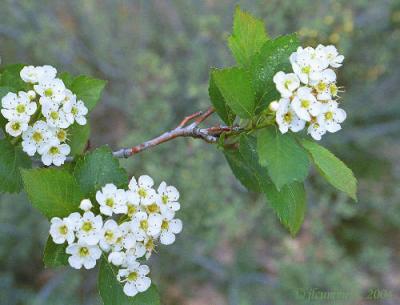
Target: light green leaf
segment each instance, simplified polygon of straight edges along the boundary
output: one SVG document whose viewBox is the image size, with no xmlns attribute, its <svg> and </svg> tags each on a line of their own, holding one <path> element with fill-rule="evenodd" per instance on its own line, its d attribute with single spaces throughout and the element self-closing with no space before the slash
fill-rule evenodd
<svg viewBox="0 0 400 305">
<path fill-rule="evenodd" d="M 259 53 L 256 54 L 252 59 L 251 65 L 249 69 L 251 73 L 252 78 L 255 91 L 256 101 L 256 106 L 262 109 L 264 108 L 272 101 L 279 98 L 279 94 L 276 89 L 275 85 L 273 81 L 273 76 L 280 71 L 289 72 L 291 69 L 289 58 L 292 52 L 296 51 L 297 47 L 300 45 L 296 34 L 291 34 L 289 35 L 281 36 L 266 42 L 262 47 Z"/>
<path fill-rule="evenodd" d="M 236 67 L 220 70 L 214 70 L 212 74 L 216 84 L 221 94 L 230 108 L 234 111 L 233 112 L 242 118 L 248 119 L 253 117 L 254 111 L 254 93 L 251 80 L 249 74 L 244 69 Z"/>
<path fill-rule="evenodd" d="M 301 142 L 301 143 L 305 149 L 309 152 L 312 158 L 314 163 L 323 177 L 332 185 L 336 188 L 348 194 L 352 198 L 357 201 L 357 181 L 351 169 L 349 168 L 339 159 L 327 149 L 323 147 L 312 141 L 304 139 Z"/>
<path fill-rule="evenodd" d="M 43 257 L 43 261 L 46 267 L 55 267 L 68 265 L 68 253 L 67 255 L 65 251 L 66 249 L 66 244 L 56 244 L 53 242 L 51 237 L 49 236 L 47 240 L 45 248 Z"/>
<path fill-rule="evenodd" d="M 298 232 L 303 222 L 306 208 L 306 196 L 303 183 L 294 182 L 284 186 L 279 192 L 273 184 L 264 184 L 264 191 L 268 200 L 273 208 L 278 217 L 280 221 L 289 231 L 293 236 Z"/>
<path fill-rule="evenodd" d="M 295 181 L 302 182 L 308 174 L 309 168 L 309 160 L 306 151 L 299 145 L 291 134 L 281 134 L 274 126 L 260 130 L 257 134 L 257 147 L 260 164 L 268 169 L 269 176 L 279 191 L 284 185 Z"/>
<path fill-rule="evenodd" d="M 66 217 L 71 213 L 77 211 L 79 207 L 80 201 L 84 198 L 79 186 L 73 176 L 65 169 L 48 168 L 44 169 L 41 169 L 21 170 L 22 177 L 24 184 L 24 188 L 27 193 L 32 205 L 49 218 L 56 217 Z"/>
<path fill-rule="evenodd" d="M 228 39 L 228 44 L 230 49 L 232 53 L 239 65 L 248 65 L 251 58 L 255 53 L 259 51 L 262 46 L 268 39 L 265 29 L 264 22 L 261 20 L 257 19 L 248 13 L 241 10 L 239 6 L 237 6 L 235 12 L 233 23 L 233 31 L 232 35 Z"/>
<path fill-rule="evenodd" d="M 87 196 L 92 195 L 107 183 L 113 183 L 118 186 L 122 186 L 128 183 L 128 177 L 126 172 L 120 165 L 117 159 L 113 157 L 111 150 L 107 147 L 101 147 L 86 155 L 79 159 L 74 170 L 74 174 L 83 192 Z"/>
<path fill-rule="evenodd" d="M 215 81 L 213 76 L 213 72 L 218 70 L 212 69 L 210 74 L 209 87 L 209 95 L 211 102 L 213 105 L 217 113 L 220 117 L 226 124 L 231 125 L 235 119 L 235 115 L 227 104 L 225 100 L 217 86 L 216 87 Z"/>
<path fill-rule="evenodd" d="M 67 72 L 63 72 L 59 74 L 58 77 L 59 78 L 63 81 L 65 86 L 68 88 L 70 88 L 71 87 L 74 80 L 74 76 L 73 76 Z"/>
<path fill-rule="evenodd" d="M 72 125 L 72 126 L 68 128 L 68 144 L 70 145 L 71 149 L 71 155 L 75 155 L 83 153 L 83 152 L 87 146 L 90 134 L 90 125 L 88 121 L 87 124 L 82 126 L 76 123 Z"/>
<path fill-rule="evenodd" d="M 10 88 L 12 92 L 16 93 L 19 91 L 25 91 L 29 89 L 29 85 L 22 80 L 20 76 L 20 72 L 25 65 L 23 64 L 14 64 L 3 67 L 1 71 L 0 84 L 1 87 L 8 87 Z"/>
<path fill-rule="evenodd" d="M 75 94 L 77 95 L 78 99 L 82 100 L 90 112 L 94 107 L 95 107 L 101 96 L 101 94 L 106 84 L 106 81 L 89 77 L 84 75 L 75 77 L 69 89 Z"/>
<path fill-rule="evenodd" d="M 103 258 L 101 262 L 98 278 L 98 289 L 104 305 L 160 305 L 160 300 L 158 292 L 154 284 L 151 285 L 149 289 L 144 292 L 140 293 L 133 297 L 128 297 L 123 291 L 123 285 L 125 284 L 119 282 L 116 277 L 117 273 L 117 270 Z"/>
<path fill-rule="evenodd" d="M 0 192 L 6 192 L 11 193 L 20 192 L 22 188 L 22 181 L 19 169 L 22 168 L 31 168 L 31 161 L 29 157 L 22 151 L 20 147 L 15 146 L 10 143 L 5 139 L 2 140 L 0 140 Z"/>
</svg>

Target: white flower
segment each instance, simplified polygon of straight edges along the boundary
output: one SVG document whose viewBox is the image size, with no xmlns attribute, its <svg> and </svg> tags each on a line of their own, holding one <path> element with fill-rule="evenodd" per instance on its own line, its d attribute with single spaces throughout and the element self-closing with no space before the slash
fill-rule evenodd
<svg viewBox="0 0 400 305">
<path fill-rule="evenodd" d="M 74 232 L 75 224 L 70 218 L 66 218 L 62 219 L 57 217 L 52 217 L 51 222 L 50 230 L 49 232 L 55 244 L 62 244 L 66 241 L 70 244 L 74 242 L 75 237 Z"/>
<path fill-rule="evenodd" d="M 180 195 L 177 189 L 173 186 L 169 186 L 164 182 L 162 182 L 158 188 L 157 193 L 158 191 L 158 204 L 160 208 L 162 214 L 167 214 L 172 213 L 172 215 L 177 211 L 180 209 L 180 205 L 178 201 Z"/>
<path fill-rule="evenodd" d="M 3 116 L 9 120 L 17 119 L 28 122 L 30 120 L 30 116 L 36 112 L 37 107 L 36 103 L 32 102 L 26 92 L 20 91 L 17 96 L 16 94 L 9 92 L 2 100 L 2 107 L 1 112 Z"/>
<path fill-rule="evenodd" d="M 31 101 L 35 99 L 36 97 L 36 92 L 33 90 L 29 90 L 27 93 L 28 96 Z"/>
<path fill-rule="evenodd" d="M 78 224 L 77 231 L 77 236 L 79 240 L 86 243 L 90 245 L 94 245 L 98 243 L 100 239 L 103 223 L 102 217 L 99 215 L 95 216 L 92 212 L 89 211 L 84 213 Z"/>
<path fill-rule="evenodd" d="M 273 78 L 273 80 L 276 85 L 277 90 L 281 93 L 282 97 L 287 98 L 291 97 L 292 96 L 294 91 L 300 86 L 300 82 L 296 74 L 292 73 L 285 74 L 284 72 L 280 71 L 281 72 L 277 72 Z"/>
<path fill-rule="evenodd" d="M 126 196 L 127 215 L 131 218 L 133 217 L 135 213 L 141 210 L 140 206 L 140 198 L 139 194 L 133 191 L 129 190 L 128 190 L 125 192 Z"/>
<path fill-rule="evenodd" d="M 35 91 L 41 96 L 41 105 L 45 103 L 42 101 L 50 100 L 55 103 L 60 103 L 64 100 L 65 96 L 65 86 L 62 80 L 60 79 L 47 79 L 34 86 Z"/>
<path fill-rule="evenodd" d="M 66 144 L 60 144 L 60 141 L 56 138 L 51 138 L 43 147 L 39 148 L 38 149 L 38 153 L 42 156 L 41 159 L 44 165 L 49 166 L 53 164 L 57 166 L 60 166 L 65 163 L 66 157 L 70 152 L 70 146 Z"/>
<path fill-rule="evenodd" d="M 125 283 L 123 290 L 126 295 L 131 297 L 136 295 L 137 293 L 146 291 L 150 287 L 151 283 L 151 279 L 146 276 L 150 271 L 148 265 L 141 265 L 137 262 L 131 264 L 125 269 L 119 269 L 117 277 L 118 281 Z"/>
<path fill-rule="evenodd" d="M 289 99 L 281 99 L 279 102 L 279 108 L 277 112 L 276 113 L 276 121 L 279 127 L 279 129 L 282 133 L 286 133 L 289 129 L 294 132 L 297 132 L 301 130 L 305 127 L 305 121 L 301 120 L 296 114 L 292 108 Z"/>
<path fill-rule="evenodd" d="M 53 137 L 57 138 L 61 143 L 66 142 L 68 138 L 68 134 L 67 130 L 62 128 L 49 126 L 49 129 Z"/>
<path fill-rule="evenodd" d="M 152 236 L 156 236 L 161 232 L 162 217 L 160 214 L 156 213 L 148 215 L 147 213 L 143 212 L 136 213 L 131 222 L 131 231 L 135 234 L 137 241 L 143 241 L 147 235 Z"/>
<path fill-rule="evenodd" d="M 182 229 L 182 221 L 179 219 L 174 219 L 173 216 L 168 216 L 163 218 L 161 226 L 160 242 L 165 245 L 169 245 L 175 242 L 175 234 L 181 233 Z"/>
<path fill-rule="evenodd" d="M 117 189 L 117 187 L 113 184 L 106 184 L 101 190 L 96 192 L 96 199 L 100 206 L 100 212 L 105 215 L 110 216 L 114 213 L 117 214 L 126 213 L 127 211 L 126 200 L 126 196 L 125 191 L 121 189 Z"/>
<path fill-rule="evenodd" d="M 13 119 L 7 123 L 5 127 L 6 132 L 11 135 L 11 136 L 16 137 L 22 134 L 22 132 L 26 130 L 28 127 L 28 125 L 26 121 L 18 119 Z"/>
<path fill-rule="evenodd" d="M 333 97 L 331 96 L 337 94 L 337 88 L 335 84 L 336 80 L 336 76 L 335 72 L 331 69 L 327 69 L 321 72 L 316 72 L 311 75 L 311 82 L 310 82 L 314 87 L 317 92 L 317 99 L 325 101 L 325 100 L 329 100 Z"/>
<path fill-rule="evenodd" d="M 30 126 L 23 132 L 22 137 L 23 141 L 22 142 L 22 146 L 23 150 L 30 156 L 34 156 L 35 152 L 43 149 L 49 139 L 51 138 L 52 134 L 48 128 L 48 125 L 43 121 L 40 120 L 35 122 L 35 123 L 32 127 Z"/>
<path fill-rule="evenodd" d="M 55 78 L 57 74 L 57 70 L 53 67 L 49 65 L 43 65 L 45 66 L 40 66 L 35 68 L 39 71 L 39 82 L 43 82 L 48 81 L 55 79 Z"/>
<path fill-rule="evenodd" d="M 143 242 L 136 242 L 135 246 L 129 249 L 125 252 L 126 255 L 124 264 L 128 264 L 128 265 L 135 261 L 139 258 L 143 257 L 146 253 L 146 248 Z"/>
<path fill-rule="evenodd" d="M 36 67 L 32 66 L 26 66 L 21 69 L 20 74 L 21 79 L 25 82 L 34 84 L 38 82 L 40 78 L 41 71 Z"/>
<path fill-rule="evenodd" d="M 343 109 L 339 108 L 338 107 L 338 103 L 335 101 L 328 101 L 327 103 L 323 104 L 321 113 L 317 118 L 318 124 L 319 124 L 326 128 L 326 130 L 332 133 L 339 131 L 341 128 L 340 123 L 342 123 L 346 118 L 346 113 Z"/>
<path fill-rule="evenodd" d="M 331 67 L 336 68 L 338 68 L 342 66 L 342 63 L 344 59 L 344 56 L 339 54 L 335 46 L 331 45 L 327 45 L 329 46 L 322 47 L 326 57 Z"/>
<path fill-rule="evenodd" d="M 321 138 L 326 132 L 326 127 L 325 129 L 324 125 L 320 125 L 317 121 L 313 121 L 309 126 L 307 130 L 307 133 L 311 135 L 312 137 L 313 138 L 318 141 L 322 139 Z"/>
<path fill-rule="evenodd" d="M 60 109 L 59 108 L 58 104 L 47 103 L 43 103 L 45 104 L 42 104 L 42 113 L 46 118 L 47 123 L 52 127 L 64 128 L 68 128 L 71 124 L 68 121 L 65 113 Z"/>
<path fill-rule="evenodd" d="M 84 211 L 85 211 L 85 212 L 90 210 L 93 206 L 92 201 L 91 203 L 90 199 L 83 199 L 80 204 L 79 208 Z"/>
<path fill-rule="evenodd" d="M 321 105 L 316 99 L 312 93 L 312 89 L 308 87 L 300 87 L 297 91 L 297 93 L 292 102 L 292 107 L 295 112 L 299 118 L 306 121 L 310 121 L 312 116 L 316 116 L 320 113 Z"/>
<path fill-rule="evenodd" d="M 124 264 L 126 260 L 126 254 L 125 252 L 115 251 L 114 252 L 110 252 L 110 253 L 108 256 L 108 261 L 114 265 L 116 266 L 120 266 Z"/>
<path fill-rule="evenodd" d="M 138 181 L 136 181 L 135 177 L 132 177 L 132 178 L 129 184 L 129 189 L 135 192 L 139 195 L 141 202 L 141 204 L 146 205 L 150 205 L 156 201 L 156 191 L 152 188 L 154 184 L 154 183 L 153 179 L 149 176 L 147 175 L 143 175 L 139 177 Z"/>
<path fill-rule="evenodd" d="M 72 255 L 68 259 L 70 266 L 76 269 L 81 269 L 83 265 L 85 269 L 90 269 L 94 268 L 96 264 L 96 260 L 100 258 L 101 254 L 101 251 L 97 245 L 89 245 L 83 241 L 79 241 L 70 245 L 66 249 L 66 253 Z"/>
<path fill-rule="evenodd" d="M 84 104 L 81 100 L 75 101 L 77 100 L 68 100 L 70 101 L 64 103 L 63 105 L 63 109 L 66 115 L 66 117 L 70 124 L 71 124 L 75 121 L 80 125 L 85 125 L 87 121 L 85 116 L 88 112 L 88 110 Z"/>
<path fill-rule="evenodd" d="M 114 220 L 110 219 L 105 222 L 103 227 L 99 244 L 101 249 L 105 251 L 109 251 L 110 250 L 112 245 L 116 243 L 118 239 L 122 236 L 122 233 L 119 228 L 118 224 Z"/>
</svg>

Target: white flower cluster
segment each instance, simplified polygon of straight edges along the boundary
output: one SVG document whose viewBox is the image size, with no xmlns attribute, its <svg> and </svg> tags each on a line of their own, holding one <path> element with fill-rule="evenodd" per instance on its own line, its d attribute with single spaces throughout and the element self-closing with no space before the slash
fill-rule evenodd
<svg viewBox="0 0 400 305">
<path fill-rule="evenodd" d="M 55 217 L 51 219 L 50 234 L 55 244 L 69 243 L 65 252 L 71 255 L 68 260 L 71 267 L 78 269 L 83 267 L 87 269 L 93 268 L 103 252 L 107 253 L 108 261 L 119 268 L 117 279 L 124 284 L 124 293 L 129 296 L 133 296 L 148 289 L 152 280 L 147 276 L 150 270 L 148 266 L 140 264 L 138 260 L 142 258 L 149 259 L 158 240 L 165 245 L 171 245 L 175 240 L 175 235 L 182 231 L 182 221 L 175 218 L 175 212 L 180 209 L 178 190 L 173 186 L 168 186 L 165 182 L 161 183 L 156 191 L 153 187 L 154 183 L 151 177 L 144 175 L 137 180 L 133 177 L 130 182 L 128 190 L 119 189 L 113 184 L 107 184 L 97 192 L 95 197 L 101 214 L 96 215 L 91 210 L 93 205 L 90 199 L 83 199 L 79 207 L 84 211 L 83 215 L 77 212 L 71 214 L 67 217 L 62 219 Z M 116 221 L 116 215 L 121 216 Z"/>
<path fill-rule="evenodd" d="M 10 92 L 2 98 L 1 103 L 2 108 L 1 113 L 8 121 L 5 128 L 7 133 L 14 137 L 18 137 L 22 135 L 22 148 L 29 156 L 33 156 L 37 153 L 41 155 L 41 159 L 44 164 L 48 166 L 52 164 L 59 166 L 63 164 L 67 156 L 70 152 L 70 146 L 66 143 L 68 134 L 66 129 L 75 122 L 81 125 L 85 125 L 87 121 L 86 117 L 88 110 L 82 101 L 77 99 L 76 95 L 66 88 L 62 80 L 56 77 L 57 73 L 56 68 L 46 65 L 44 66 L 25 66 L 20 72 L 20 76 L 23 81 L 29 84 L 30 90 L 26 92 L 22 91 L 16 93 Z"/>
<path fill-rule="evenodd" d="M 285 73 L 281 71 L 275 74 L 273 79 L 277 89 L 281 95 L 279 102 L 271 102 L 269 109 L 276 112 L 276 121 L 281 132 L 285 133 L 289 130 L 297 132 L 305 128 L 306 123 L 308 127 L 307 132 L 316 140 L 320 140 L 322 136 L 327 132 L 336 132 L 341 129 L 340 125 L 346 118 L 346 112 L 338 107 L 339 105 L 336 99 L 338 96 L 338 88 L 336 84 L 336 76 L 335 71 L 331 68 L 339 68 L 344 60 L 344 56 L 338 54 L 337 48 L 331 45 L 327 46 L 319 45 L 315 49 L 310 47 L 303 48 L 299 47 L 296 52 L 292 53 L 290 57 L 292 68 L 294 73 Z"/>
</svg>

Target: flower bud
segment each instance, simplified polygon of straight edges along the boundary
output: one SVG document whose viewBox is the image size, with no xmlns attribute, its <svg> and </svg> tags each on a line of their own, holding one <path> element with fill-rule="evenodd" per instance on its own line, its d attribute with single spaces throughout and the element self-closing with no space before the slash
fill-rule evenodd
<svg viewBox="0 0 400 305">
<path fill-rule="evenodd" d="M 275 112 L 278 110 L 279 104 L 277 101 L 274 101 L 270 103 L 268 108 L 269 108 L 270 111 Z"/>
<path fill-rule="evenodd" d="M 28 96 L 31 101 L 34 99 L 35 99 L 36 95 L 36 92 L 33 90 L 29 90 L 27 93 Z"/>
<path fill-rule="evenodd" d="M 88 199 L 83 199 L 81 202 L 79 207 L 84 211 L 89 211 L 93 206 L 90 200 Z"/>
</svg>

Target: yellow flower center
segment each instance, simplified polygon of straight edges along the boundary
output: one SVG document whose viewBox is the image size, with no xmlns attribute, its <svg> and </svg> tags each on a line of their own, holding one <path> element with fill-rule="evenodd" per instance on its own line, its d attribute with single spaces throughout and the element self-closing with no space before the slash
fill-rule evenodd
<svg viewBox="0 0 400 305">
<path fill-rule="evenodd" d="M 311 70 L 310 66 L 306 66 L 301 69 L 302 73 L 309 74 Z"/>
<path fill-rule="evenodd" d="M 284 83 L 284 87 L 287 89 L 289 89 L 289 85 L 293 82 L 290 80 L 286 80 Z"/>
<path fill-rule="evenodd" d="M 138 277 L 138 276 L 137 272 L 132 272 L 127 276 L 127 280 L 130 281 L 136 281 Z"/>
<path fill-rule="evenodd" d="M 164 220 L 163 221 L 161 227 L 163 230 L 168 230 L 169 226 L 169 225 L 168 221 Z"/>
<path fill-rule="evenodd" d="M 147 195 L 147 193 L 145 189 L 143 188 L 139 188 L 138 193 L 140 197 L 145 198 Z"/>
<path fill-rule="evenodd" d="M 89 221 L 86 222 L 85 221 L 81 228 L 83 231 L 88 232 L 92 230 L 93 228 L 93 226 L 91 222 Z"/>
<path fill-rule="evenodd" d="M 16 131 L 20 130 L 21 126 L 22 125 L 18 122 L 15 122 L 15 123 L 11 125 L 11 128 Z"/>
<path fill-rule="evenodd" d="M 132 204 L 128 204 L 128 211 L 127 213 L 129 217 L 131 217 L 135 214 L 137 210 L 135 206 Z"/>
<path fill-rule="evenodd" d="M 286 123 L 290 123 L 292 120 L 292 114 L 289 112 L 284 115 L 284 120 Z"/>
<path fill-rule="evenodd" d="M 82 257 L 84 257 L 88 255 L 89 253 L 89 249 L 86 247 L 81 247 L 79 250 L 79 255 Z"/>
<path fill-rule="evenodd" d="M 145 245 L 146 250 L 151 251 L 154 249 L 154 243 L 152 239 L 149 239 Z"/>
<path fill-rule="evenodd" d="M 66 140 L 67 136 L 67 134 L 65 130 L 60 129 L 57 133 L 57 138 L 62 142 L 64 142 Z"/>
<path fill-rule="evenodd" d="M 332 96 L 337 96 L 338 90 L 337 86 L 335 84 L 331 84 L 330 87 L 330 91 Z"/>
<path fill-rule="evenodd" d="M 329 112 L 326 112 L 325 115 L 325 119 L 328 120 L 332 120 L 333 118 L 333 114 L 330 110 Z"/>
<path fill-rule="evenodd" d="M 164 194 L 163 196 L 162 194 L 162 202 L 165 204 L 167 204 L 169 200 L 168 196 Z"/>
<path fill-rule="evenodd" d="M 144 220 L 140 221 L 140 228 L 144 230 L 147 230 L 148 228 L 148 222 L 147 220 Z"/>
<path fill-rule="evenodd" d="M 44 95 L 47 97 L 51 97 L 53 94 L 53 92 L 51 88 L 47 88 L 44 92 Z"/>
<path fill-rule="evenodd" d="M 151 213 L 156 213 L 160 211 L 160 210 L 157 204 L 155 203 L 152 204 L 146 207 L 148 213 L 150 214 Z"/>
<path fill-rule="evenodd" d="M 78 108 L 74 107 L 72 107 L 71 112 L 74 116 L 78 114 Z"/>
<path fill-rule="evenodd" d="M 107 230 L 104 235 L 105 239 L 110 242 L 110 240 L 111 242 L 114 236 L 114 234 L 111 230 Z"/>
<path fill-rule="evenodd" d="M 43 140 L 43 137 L 41 133 L 36 131 L 36 132 L 33 133 L 32 138 L 35 142 L 39 142 Z"/>
<path fill-rule="evenodd" d="M 326 90 L 327 85 L 323 82 L 320 82 L 318 83 L 316 88 L 318 92 L 322 92 Z"/>
<path fill-rule="evenodd" d="M 50 154 L 54 155 L 59 153 L 59 148 L 55 146 L 51 147 L 49 150 Z"/>
<path fill-rule="evenodd" d="M 310 101 L 308 100 L 301 100 L 301 107 L 304 108 L 308 108 L 310 105 Z"/>
<path fill-rule="evenodd" d="M 107 206 L 112 207 L 114 206 L 114 200 L 111 198 L 107 198 L 105 203 L 106 203 Z"/>
<path fill-rule="evenodd" d="M 59 117 L 59 116 L 58 112 L 54 111 L 52 111 L 50 115 L 50 116 L 53 120 L 57 120 Z"/>
<path fill-rule="evenodd" d="M 59 233 L 62 235 L 66 235 L 68 233 L 68 229 L 66 225 L 63 225 L 59 227 Z"/>
<path fill-rule="evenodd" d="M 26 108 L 25 109 L 25 105 L 21 104 L 19 104 L 16 108 L 17 112 L 20 113 L 24 113 Z"/>
</svg>

